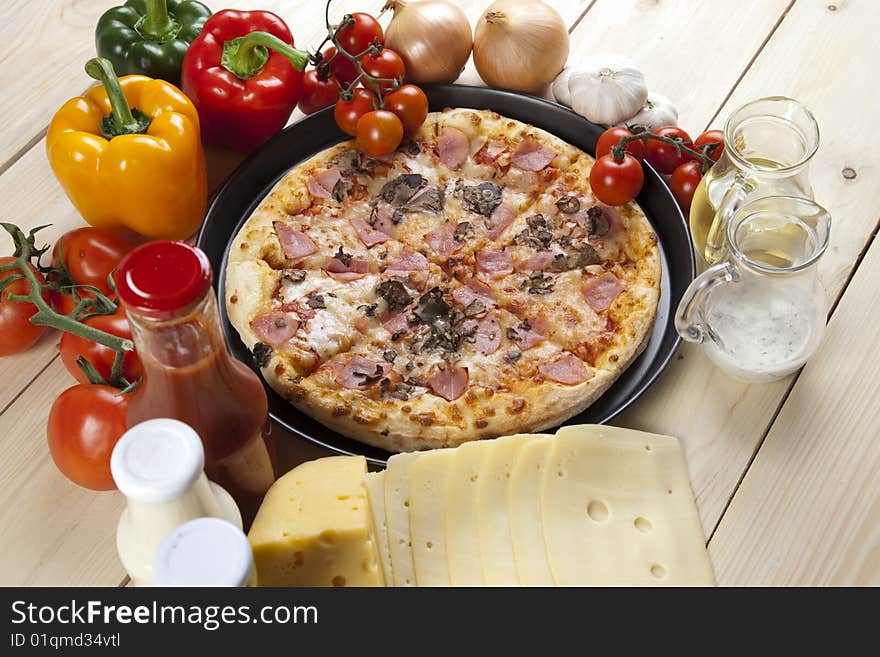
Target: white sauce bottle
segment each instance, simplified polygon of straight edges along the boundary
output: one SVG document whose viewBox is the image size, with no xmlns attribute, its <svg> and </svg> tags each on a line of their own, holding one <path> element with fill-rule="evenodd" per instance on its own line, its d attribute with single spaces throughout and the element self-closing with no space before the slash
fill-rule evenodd
<svg viewBox="0 0 880 657">
<path fill-rule="evenodd" d="M 111 457 L 111 473 L 120 491 L 126 496 L 128 504 L 120 518 L 117 529 L 117 548 L 121 562 L 136 586 L 153 585 L 153 561 L 160 543 L 175 529 L 187 521 L 202 517 L 222 518 L 241 530 L 241 516 L 233 499 L 222 487 L 209 481 L 204 473 L 204 450 L 198 434 L 186 424 L 172 419 L 161 418 L 143 422 L 129 429 L 117 443 Z"/>
<path fill-rule="evenodd" d="M 152 571 L 154 582 L 157 586 L 216 586 L 239 587 L 256 586 L 256 575 L 250 543 L 240 528 L 219 518 L 205 517 L 191 520 L 173 530 L 161 543 L 154 558 Z"/>
</svg>

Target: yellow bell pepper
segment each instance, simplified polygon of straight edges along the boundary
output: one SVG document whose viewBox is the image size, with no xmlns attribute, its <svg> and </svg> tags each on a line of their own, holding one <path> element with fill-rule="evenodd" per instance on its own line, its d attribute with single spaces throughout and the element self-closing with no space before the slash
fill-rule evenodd
<svg viewBox="0 0 880 657">
<path fill-rule="evenodd" d="M 86 73 L 103 83 L 80 96 L 67 101 L 54 116 L 48 130 L 46 144 L 50 166 L 71 201 L 86 221 L 93 226 L 115 230 L 123 227 L 152 239 L 185 239 L 197 230 L 204 216 L 207 203 L 207 182 L 204 152 L 201 144 L 198 114 L 190 100 L 176 87 L 162 80 L 136 75 L 117 78 L 108 59 L 96 58 L 86 64 Z"/>
</svg>

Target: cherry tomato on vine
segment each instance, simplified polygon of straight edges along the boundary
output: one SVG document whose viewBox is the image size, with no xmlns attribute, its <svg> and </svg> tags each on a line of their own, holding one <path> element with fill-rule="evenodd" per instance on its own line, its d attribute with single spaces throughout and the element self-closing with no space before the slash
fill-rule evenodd
<svg viewBox="0 0 880 657">
<path fill-rule="evenodd" d="M 46 330 L 46 327 L 32 324 L 29 320 L 37 311 L 37 307 L 28 302 L 8 300 L 10 295 L 24 295 L 30 293 L 30 283 L 25 279 L 20 279 L 8 284 L 0 292 L 0 357 L 19 353 L 28 349 L 36 343 Z M 18 268 L 0 272 L 0 281 L 22 273 Z M 13 263 L 16 259 L 12 256 L 0 257 L 0 266 Z M 32 266 L 31 267 L 40 282 L 44 282 L 43 276 Z"/>
<path fill-rule="evenodd" d="M 379 157 L 393 152 L 401 143 L 404 131 L 401 119 L 395 114 L 387 110 L 375 110 L 362 116 L 357 123 L 357 139 L 362 149 L 371 157 Z"/>
<path fill-rule="evenodd" d="M 324 62 L 330 61 L 329 68 L 329 74 L 335 77 L 343 87 L 347 87 L 357 78 L 358 74 L 354 62 L 343 55 L 336 56 L 337 49 L 332 45 L 322 53 Z"/>
<path fill-rule="evenodd" d="M 677 167 L 673 172 L 669 181 L 669 186 L 683 210 L 689 210 L 696 189 L 699 184 L 702 177 L 700 170 L 700 164 L 695 161 L 689 161 Z"/>
<path fill-rule="evenodd" d="M 657 171 L 663 174 L 671 174 L 679 166 L 692 158 L 683 150 L 679 156 L 674 146 L 657 140 L 647 139 L 646 144 L 646 159 Z M 670 138 L 680 137 L 686 147 L 694 147 L 691 138 L 684 130 L 675 126 L 666 126 L 655 130 L 654 134 Z"/>
<path fill-rule="evenodd" d="M 344 132 L 352 136 L 356 136 L 358 120 L 365 114 L 374 110 L 378 100 L 374 93 L 366 89 L 359 87 L 353 90 L 353 97 L 351 101 L 346 101 L 341 98 L 337 100 L 334 111 L 334 117 L 338 126 Z"/>
<path fill-rule="evenodd" d="M 384 102 L 385 108 L 398 116 L 402 122 L 405 133 L 411 133 L 418 129 L 425 121 L 428 111 L 428 101 L 426 95 L 417 85 L 407 84 L 386 95 Z"/>
<path fill-rule="evenodd" d="M 304 113 L 308 115 L 334 104 L 338 98 L 338 85 L 335 76 L 324 79 L 320 77 L 316 68 L 306 72 L 303 77 L 303 92 L 297 107 Z"/>
<path fill-rule="evenodd" d="M 65 233 L 56 243 L 53 249 L 53 267 L 57 267 L 62 263 L 75 283 L 82 285 L 90 285 L 96 287 L 105 295 L 111 295 L 108 277 L 122 259 L 132 248 L 127 242 L 115 234 L 93 227 L 83 227 Z"/>
<path fill-rule="evenodd" d="M 395 52 L 384 47 L 378 55 L 369 54 L 362 56 L 359 62 L 365 73 L 375 78 L 402 79 L 405 75 L 405 65 L 401 57 Z M 377 85 L 385 92 L 389 91 L 393 85 L 390 81 Z"/>
<path fill-rule="evenodd" d="M 605 155 L 597 159 L 590 172 L 590 183 L 596 198 L 607 205 L 614 206 L 622 205 L 634 199 L 641 189 L 644 179 L 643 171 L 640 163 L 630 153 L 625 153 L 622 161 L 618 162 L 610 155 Z"/>
<path fill-rule="evenodd" d="M 613 126 L 602 133 L 597 143 L 596 150 L 596 158 L 598 158 L 611 153 L 612 147 L 618 145 L 622 137 L 627 137 L 632 136 L 632 132 L 628 128 L 621 126 Z M 639 161 L 644 160 L 645 154 L 645 143 L 641 140 L 629 142 L 625 150 Z"/>
<path fill-rule="evenodd" d="M 354 22 L 351 26 L 345 27 L 337 32 L 337 41 L 342 48 L 351 55 L 357 55 L 365 50 L 377 40 L 380 45 L 384 44 L 384 37 L 382 28 L 378 21 L 371 15 L 363 12 L 355 12 L 350 15 Z"/>
<path fill-rule="evenodd" d="M 110 469 L 110 459 L 113 448 L 126 430 L 126 418 L 129 395 L 120 394 L 115 388 L 103 385 L 78 384 L 64 391 L 54 402 L 49 413 L 47 430 L 48 444 L 53 460 L 60 471 L 77 485 L 94 490 L 112 490 L 116 488 Z"/>
<path fill-rule="evenodd" d="M 112 367 L 117 353 L 110 348 L 74 334 L 65 332 L 61 337 L 60 350 L 62 361 L 69 373 L 80 383 L 89 383 L 88 379 L 76 363 L 77 357 L 81 355 L 94 367 L 104 380 L 110 380 Z M 83 323 L 89 326 L 126 339 L 132 339 L 130 326 L 123 310 L 119 308 L 115 314 L 94 316 L 86 318 Z M 138 379 L 143 373 L 141 362 L 135 351 L 125 353 L 123 358 L 121 373 L 124 378 L 131 383 Z"/>
<path fill-rule="evenodd" d="M 713 143 L 721 142 L 721 145 L 713 149 L 709 156 L 714 161 L 718 161 L 724 149 L 724 144 L 723 131 L 715 129 L 717 130 L 710 130 L 702 133 L 694 140 L 694 144 L 697 148 L 694 150 L 701 150 L 701 147 Z"/>
</svg>

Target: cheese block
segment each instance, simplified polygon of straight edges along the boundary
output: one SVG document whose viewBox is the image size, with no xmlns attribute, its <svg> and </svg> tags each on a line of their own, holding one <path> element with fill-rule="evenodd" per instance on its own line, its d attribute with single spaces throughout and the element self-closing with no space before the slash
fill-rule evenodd
<svg viewBox="0 0 880 657">
<path fill-rule="evenodd" d="M 418 453 L 403 453 L 392 456 L 388 461 L 385 478 L 385 513 L 394 586 L 416 586 L 414 563 L 412 553 L 409 522 L 410 480 L 412 469 L 419 457 Z"/>
<path fill-rule="evenodd" d="M 519 582 L 514 555 L 510 524 L 510 488 L 512 472 L 522 448 L 532 436 L 526 435 L 515 435 L 484 443 L 479 447 L 489 452 L 481 467 L 476 499 L 479 541 L 484 583 L 491 586 L 517 586 Z"/>
<path fill-rule="evenodd" d="M 287 586 L 308 587 L 331 586 L 380 586 L 384 583 L 364 481 L 366 462 L 364 457 L 338 457 L 324 458 L 304 463 L 277 480 L 268 491 L 247 536 L 252 546 L 258 582 L 260 586 Z"/>
<path fill-rule="evenodd" d="M 445 518 L 447 562 L 449 569 L 450 581 L 453 586 L 482 586 L 484 582 L 479 536 L 477 509 L 475 502 L 478 484 L 483 464 L 489 453 L 485 442 L 468 442 L 455 449 L 447 486 L 447 497 Z"/>
<path fill-rule="evenodd" d="M 365 484 L 370 504 L 376 541 L 385 582 L 390 585 L 393 581 L 393 575 L 391 569 L 391 560 L 386 521 L 384 494 L 385 471 L 379 472 L 367 473 L 365 477 Z"/>
<path fill-rule="evenodd" d="M 557 585 L 628 586 L 670 585 L 674 586 L 713 585 L 714 579 L 681 448 L 675 438 L 604 426 L 570 426 L 558 430 L 544 473 L 541 498 L 544 535 L 551 573 Z"/>
<path fill-rule="evenodd" d="M 544 471 L 552 450 L 554 437 L 550 435 L 536 435 L 522 447 L 511 475 L 509 495 L 510 523 L 510 531 L 517 575 L 520 585 L 531 586 L 553 586 L 554 582 L 546 553 L 541 504 L 541 494 Z"/>
<path fill-rule="evenodd" d="M 440 449 L 421 454 L 412 469 L 410 480 L 410 496 L 409 513 L 410 535 L 416 582 L 417 586 L 450 586 L 451 582 L 447 562 L 445 522 L 445 513 L 447 494 L 447 487 L 454 451 L 450 449 Z"/>
</svg>

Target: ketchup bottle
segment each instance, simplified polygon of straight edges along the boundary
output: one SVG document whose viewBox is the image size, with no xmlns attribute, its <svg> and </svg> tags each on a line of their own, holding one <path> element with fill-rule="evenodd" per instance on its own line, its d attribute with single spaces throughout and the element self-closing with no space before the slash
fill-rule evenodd
<svg viewBox="0 0 880 657">
<path fill-rule="evenodd" d="M 215 294 L 211 286 L 212 275 L 209 261 L 202 251 L 184 242 L 163 240 L 148 243 L 135 249 L 120 263 L 114 275 L 118 296 L 127 314 L 137 352 L 143 365 L 144 379 L 132 394 L 126 419 L 129 427 L 153 418 L 172 418 L 187 423 L 198 433 L 204 446 L 206 475 L 228 491 L 239 505 L 246 528 L 250 523 L 265 493 L 276 478 L 274 450 L 269 434 L 267 397 L 261 381 L 250 368 L 230 356 L 222 335 Z"/>
</svg>

